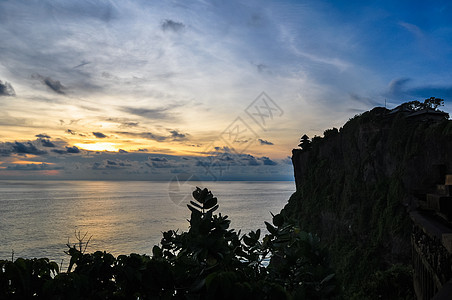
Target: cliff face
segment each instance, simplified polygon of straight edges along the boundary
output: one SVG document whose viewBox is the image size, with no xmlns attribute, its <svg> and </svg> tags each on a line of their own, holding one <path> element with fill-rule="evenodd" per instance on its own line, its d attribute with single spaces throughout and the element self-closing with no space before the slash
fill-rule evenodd
<svg viewBox="0 0 452 300">
<path fill-rule="evenodd" d="M 446 172 L 452 172 L 452 122 L 445 119 L 440 121 L 425 120 L 421 117 L 409 118 L 402 113 L 393 113 L 383 108 L 376 108 L 348 121 L 340 130 L 326 130 L 324 138 L 314 138 L 308 150 L 294 149 L 292 158 L 297 188 L 282 213 L 299 221 L 303 229 L 319 234 L 325 246 L 330 250 L 332 263 L 336 268 L 347 297 L 373 297 L 372 292 L 380 293 L 376 281 L 381 274 L 400 277 L 394 281 L 395 287 L 408 293 L 412 285 L 410 277 L 401 270 L 409 270 L 411 255 L 410 239 L 411 227 L 407 211 L 416 208 L 418 200 L 422 200 L 426 193 L 433 189 L 436 183 L 443 181 Z M 394 264 L 401 264 L 399 269 L 400 273 L 394 272 Z"/>
</svg>

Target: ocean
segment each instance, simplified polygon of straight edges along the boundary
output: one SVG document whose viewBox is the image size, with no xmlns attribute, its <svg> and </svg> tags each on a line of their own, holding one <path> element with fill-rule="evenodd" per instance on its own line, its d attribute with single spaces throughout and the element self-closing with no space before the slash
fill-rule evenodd
<svg viewBox="0 0 452 300">
<path fill-rule="evenodd" d="M 191 193 L 196 186 L 206 187 L 217 197 L 220 207 L 217 212 L 228 215 L 231 222 L 230 228 L 241 230 L 242 234 L 253 230 L 265 228 L 264 221 L 271 221 L 271 212 L 276 214 L 283 208 L 290 196 L 295 190 L 294 182 L 184 182 L 114 181 L 0 181 L 0 259 L 11 259 L 14 251 L 14 259 L 18 257 L 30 258 L 37 257 L 45 257 L 67 266 L 70 257 L 63 253 L 67 248 L 66 243 L 77 243 L 76 234 L 86 235 L 85 240 L 92 236 L 86 251 L 91 252 L 99 250 L 110 252 L 115 255 L 135 253 L 142 254 L 150 254 L 154 245 L 159 244 L 163 231 L 172 230 L 187 231 L 190 212 L 186 205 L 192 198 Z"/>
</svg>

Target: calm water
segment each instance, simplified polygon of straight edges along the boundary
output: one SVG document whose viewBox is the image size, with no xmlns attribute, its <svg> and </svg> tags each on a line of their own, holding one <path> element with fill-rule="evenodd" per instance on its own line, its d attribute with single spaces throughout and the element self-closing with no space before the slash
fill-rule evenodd
<svg viewBox="0 0 452 300">
<path fill-rule="evenodd" d="M 278 213 L 295 189 L 294 182 L 219 182 L 193 183 L 182 185 L 167 182 L 107 181 L 0 181 L 0 259 L 11 259 L 11 253 L 14 249 L 14 257 L 47 257 L 60 263 L 63 258 L 68 263 L 68 256 L 63 253 L 67 242 L 75 243 L 74 231 L 87 232 L 92 238 L 87 251 L 105 250 L 115 255 L 135 253 L 151 253 L 152 246 L 159 243 L 162 231 L 173 229 L 187 230 L 190 213 L 185 204 L 192 198 L 188 196 L 197 184 L 210 189 L 219 200 L 220 207 L 218 211 L 229 216 L 232 228 L 246 232 L 265 227 L 263 221 L 272 220 L 269 212 Z"/>
</svg>

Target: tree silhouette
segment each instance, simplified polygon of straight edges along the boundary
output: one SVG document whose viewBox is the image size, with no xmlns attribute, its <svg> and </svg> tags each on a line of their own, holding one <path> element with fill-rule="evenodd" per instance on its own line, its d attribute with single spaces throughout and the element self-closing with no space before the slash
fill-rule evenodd
<svg viewBox="0 0 452 300">
<path fill-rule="evenodd" d="M 439 106 L 443 106 L 444 104 L 444 99 L 434 97 L 430 97 L 430 98 L 424 100 L 424 107 L 426 108 L 430 108 L 436 110 Z"/>
</svg>

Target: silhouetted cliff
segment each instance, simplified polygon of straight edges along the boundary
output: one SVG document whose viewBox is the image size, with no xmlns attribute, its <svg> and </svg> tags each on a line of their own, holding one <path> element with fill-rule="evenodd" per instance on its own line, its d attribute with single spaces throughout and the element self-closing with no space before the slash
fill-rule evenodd
<svg viewBox="0 0 452 300">
<path fill-rule="evenodd" d="M 330 250 L 332 262 L 342 283 L 346 297 L 364 298 L 405 296 L 410 294 L 412 285 L 410 276 L 411 250 L 410 243 L 411 223 L 407 212 L 417 207 L 418 203 L 435 185 L 443 180 L 446 171 L 452 172 L 452 122 L 443 116 L 427 111 L 423 113 L 407 113 L 402 110 L 390 111 L 384 108 L 376 108 L 351 119 L 339 130 L 327 130 L 323 138 L 315 137 L 310 145 L 304 149 L 294 149 L 292 158 L 297 189 L 283 210 L 283 214 L 297 219 L 304 230 L 315 232 L 319 234 L 325 246 Z"/>
</svg>

